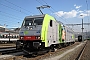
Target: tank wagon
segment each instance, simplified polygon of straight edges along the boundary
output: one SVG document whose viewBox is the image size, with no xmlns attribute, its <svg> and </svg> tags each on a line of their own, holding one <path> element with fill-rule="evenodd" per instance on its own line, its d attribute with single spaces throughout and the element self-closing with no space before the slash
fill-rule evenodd
<svg viewBox="0 0 90 60">
<path fill-rule="evenodd" d="M 50 50 L 48 49 L 54 50 L 54 48 L 58 48 L 65 44 L 75 43 L 73 42 L 75 42 L 73 30 L 65 26 L 61 23 L 59 22 L 53 17 L 47 14 L 43 14 L 43 15 L 27 16 L 26 16 L 22 24 L 21 29 L 19 35 L 20 36 L 18 41 L 17 39 L 16 47 L 17 49 L 21 49 L 25 52 L 29 54 L 31 54 L 35 52 L 45 50 L 45 49 Z"/>
</svg>

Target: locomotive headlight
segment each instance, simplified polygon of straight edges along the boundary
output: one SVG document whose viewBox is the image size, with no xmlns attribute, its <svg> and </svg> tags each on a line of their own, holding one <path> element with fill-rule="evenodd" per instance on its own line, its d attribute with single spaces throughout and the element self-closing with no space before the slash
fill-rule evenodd
<svg viewBox="0 0 90 60">
<path fill-rule="evenodd" d="M 41 43 L 38 44 L 41 45 Z"/>
<path fill-rule="evenodd" d="M 40 36 L 38 36 L 38 39 L 40 39 Z"/>
<path fill-rule="evenodd" d="M 40 36 L 36 36 L 36 39 L 40 39 Z"/>
<path fill-rule="evenodd" d="M 30 31 L 32 28 L 31 26 Z"/>
<path fill-rule="evenodd" d="M 25 37 L 20 37 L 20 39 L 23 39 Z"/>
<path fill-rule="evenodd" d="M 23 43 L 20 44 L 23 45 Z"/>
</svg>

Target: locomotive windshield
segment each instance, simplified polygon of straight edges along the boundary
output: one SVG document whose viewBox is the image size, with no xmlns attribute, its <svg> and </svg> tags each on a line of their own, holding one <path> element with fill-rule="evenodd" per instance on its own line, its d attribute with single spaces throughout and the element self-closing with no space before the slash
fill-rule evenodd
<svg viewBox="0 0 90 60">
<path fill-rule="evenodd" d="M 23 26 L 29 26 L 38 25 L 42 25 L 43 21 L 43 17 L 38 17 L 36 18 L 26 18 L 23 23 Z"/>
</svg>

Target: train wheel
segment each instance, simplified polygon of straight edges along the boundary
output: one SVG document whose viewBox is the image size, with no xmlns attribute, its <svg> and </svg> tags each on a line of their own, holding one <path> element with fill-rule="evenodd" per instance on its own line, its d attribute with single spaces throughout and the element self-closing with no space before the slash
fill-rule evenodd
<svg viewBox="0 0 90 60">
<path fill-rule="evenodd" d="M 58 47 L 60 49 L 63 47 L 59 44 Z"/>
<path fill-rule="evenodd" d="M 16 44 L 16 49 L 18 50 L 22 50 L 22 48 L 21 41 L 17 41 Z"/>
<path fill-rule="evenodd" d="M 51 45 L 50 47 L 50 51 L 53 52 L 55 51 L 55 49 L 54 45 Z"/>
</svg>

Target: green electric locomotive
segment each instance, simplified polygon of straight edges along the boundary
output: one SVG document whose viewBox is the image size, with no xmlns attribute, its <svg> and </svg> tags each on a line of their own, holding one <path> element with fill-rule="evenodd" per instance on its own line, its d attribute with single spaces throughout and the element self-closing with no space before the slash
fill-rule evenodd
<svg viewBox="0 0 90 60">
<path fill-rule="evenodd" d="M 61 46 L 66 44 L 73 43 L 75 42 L 74 35 L 74 34 L 73 30 L 65 26 L 61 23 L 59 22 L 53 17 L 47 14 L 43 14 L 41 15 L 27 16 L 25 18 L 22 24 L 19 35 L 20 36 L 19 39 L 16 44 L 16 48 L 19 49 L 20 49 L 29 54 L 31 54 L 35 52 L 46 50 L 46 49 L 49 50 L 49 49 L 54 50 L 56 48 L 62 47 Z"/>
</svg>

